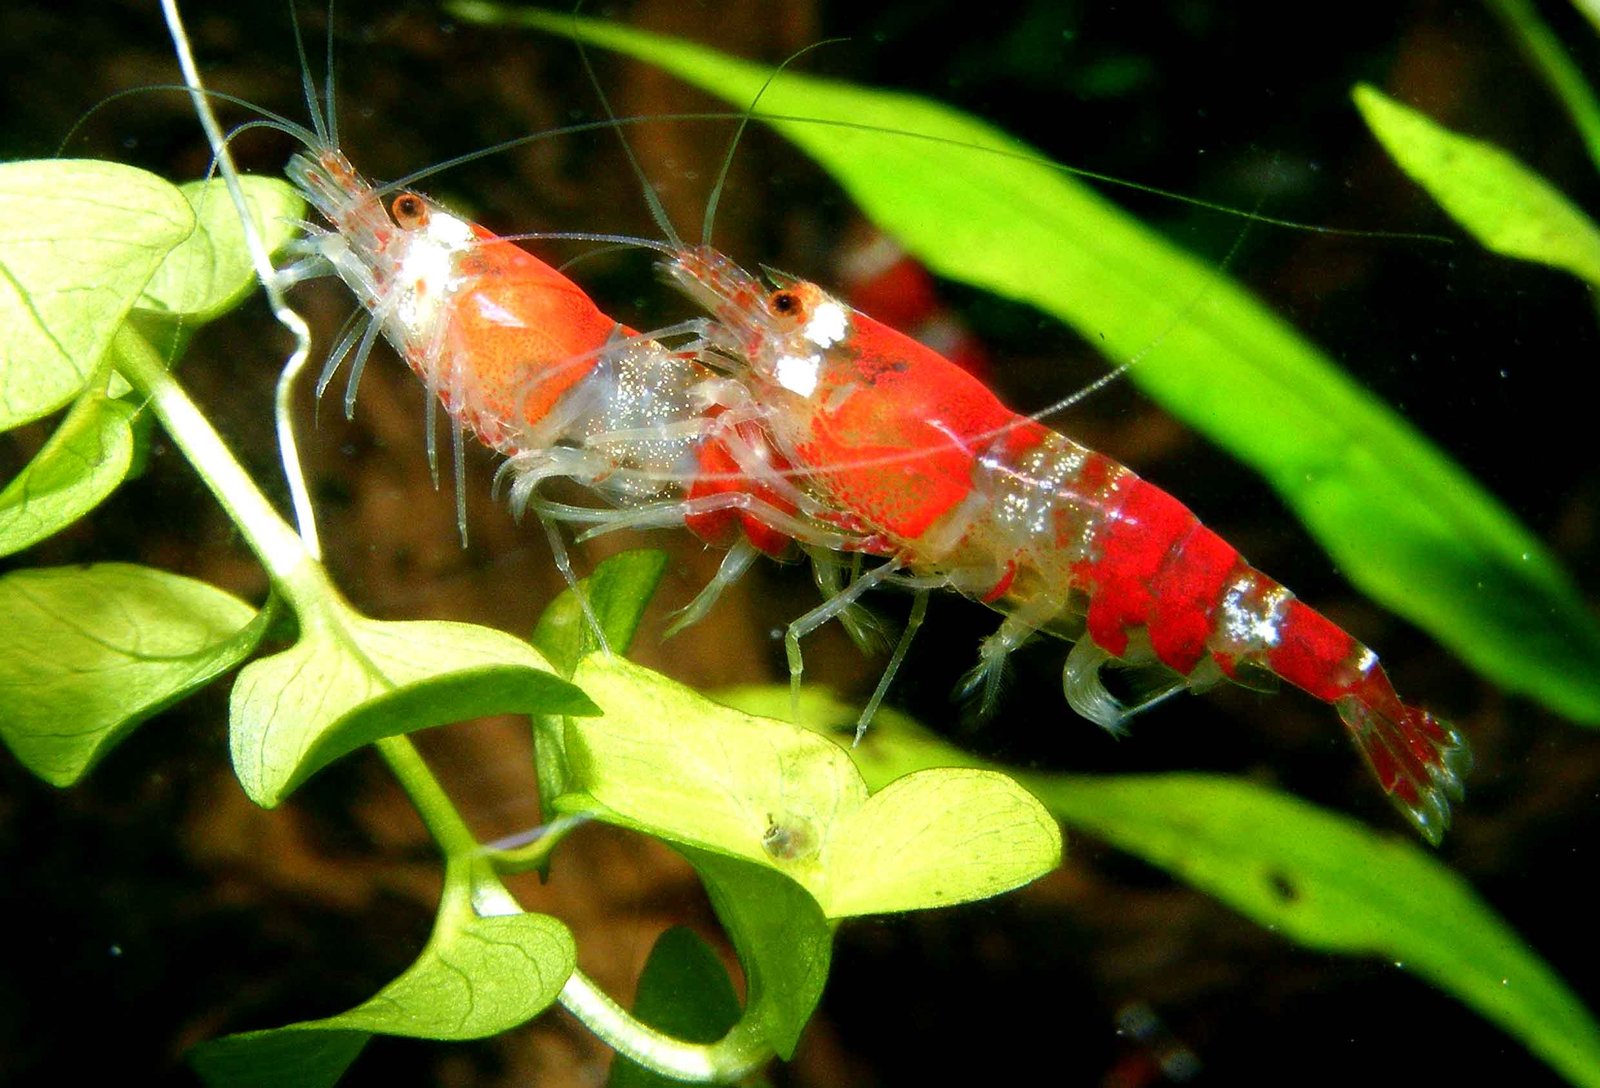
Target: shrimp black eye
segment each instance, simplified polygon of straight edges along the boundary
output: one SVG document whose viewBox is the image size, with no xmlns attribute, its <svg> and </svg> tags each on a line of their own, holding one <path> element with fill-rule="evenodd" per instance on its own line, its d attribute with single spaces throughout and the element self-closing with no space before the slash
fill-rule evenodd
<svg viewBox="0 0 1600 1088">
<path fill-rule="evenodd" d="M 396 196 L 391 205 L 391 212 L 397 224 L 404 229 L 411 230 L 419 229 L 428 223 L 428 209 L 422 198 L 415 194 L 407 192 Z"/>
<path fill-rule="evenodd" d="M 781 289 L 772 293 L 768 299 L 769 309 L 775 314 L 787 317 L 798 317 L 802 315 L 804 310 L 803 300 L 794 291 Z"/>
</svg>

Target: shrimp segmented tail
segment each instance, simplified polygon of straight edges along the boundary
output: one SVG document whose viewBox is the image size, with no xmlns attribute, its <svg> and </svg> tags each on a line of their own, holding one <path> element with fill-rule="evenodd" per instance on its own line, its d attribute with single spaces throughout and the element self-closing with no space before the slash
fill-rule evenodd
<svg viewBox="0 0 1600 1088">
<path fill-rule="evenodd" d="M 810 282 L 792 281 L 771 290 L 709 246 L 680 252 L 662 271 L 716 319 L 707 337 L 763 409 L 762 424 L 801 490 L 836 512 L 859 536 L 861 550 L 884 557 L 875 581 L 954 589 L 1005 614 L 999 629 L 985 639 L 967 688 L 993 698 L 1006 655 L 1041 632 L 1075 642 L 1064 667 L 1063 686 L 1071 707 L 1104 727 L 1118 729 L 1129 715 L 1180 690 L 1202 688 L 1225 679 L 1249 685 L 1274 675 L 1334 706 L 1388 797 L 1428 842 L 1439 843 L 1471 759 L 1458 731 L 1425 710 L 1402 703 L 1373 653 L 1251 565 L 1180 502 L 1116 462 L 1005 406 L 979 380 L 935 352 L 844 304 Z M 1108 662 L 1136 668 L 1147 691 L 1130 706 L 1110 695 L 1099 674 Z"/>
</svg>

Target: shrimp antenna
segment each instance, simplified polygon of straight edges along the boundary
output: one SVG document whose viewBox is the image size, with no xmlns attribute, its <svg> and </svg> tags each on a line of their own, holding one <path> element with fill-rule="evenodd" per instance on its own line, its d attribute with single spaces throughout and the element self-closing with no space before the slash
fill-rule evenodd
<svg viewBox="0 0 1600 1088">
<path fill-rule="evenodd" d="M 702 246 L 711 246 L 715 215 L 731 166 L 737 148 L 762 98 L 780 75 L 795 61 L 810 52 L 823 46 L 845 42 L 850 39 L 841 37 L 821 40 L 805 46 L 793 53 L 772 70 L 756 94 L 741 115 L 724 157 L 719 173 L 709 195 L 702 228 Z"/>
<path fill-rule="evenodd" d="M 328 0 L 325 53 L 324 98 L 327 121 L 327 136 L 331 146 L 338 147 L 338 140 L 335 83 L 334 40 L 334 0 Z"/>
<path fill-rule="evenodd" d="M 1142 349 L 1072 393 L 1023 418 L 1040 422 L 1084 401 L 1120 379 L 1136 365 L 1149 356 L 1182 326 L 1218 285 L 1222 273 L 1232 265 L 1253 225 L 1265 219 L 1259 214 L 1267 199 L 1264 189 L 1215 273 L 1209 276 L 1201 290 L 1172 318 L 1164 329 Z M 1277 169 L 1279 158 L 1275 153 L 1271 159 L 1273 171 Z"/>
<path fill-rule="evenodd" d="M 615 129 L 631 168 L 640 182 L 642 191 L 653 220 L 675 249 L 681 250 L 683 246 L 681 238 L 672 224 L 664 206 L 645 173 L 621 127 L 617 125 Z M 616 116 L 583 42 L 577 31 L 577 19 L 584 0 L 578 0 L 571 14 L 573 25 L 573 38 L 584 68 L 608 118 L 614 120 Z"/>
<path fill-rule="evenodd" d="M 289 395 L 295 378 L 310 356 L 311 334 L 302 316 L 285 302 L 277 275 L 244 196 L 243 189 L 205 91 L 176 0 L 161 0 L 161 5 L 191 99 L 232 200 L 240 214 L 243 237 L 258 276 L 268 296 L 275 318 L 294 336 L 294 348 L 280 376 L 275 399 L 275 411 L 281 455 L 300 535 L 308 552 L 316 559 L 321 555 L 315 521 L 315 513 L 301 466 L 288 405 Z"/>
<path fill-rule="evenodd" d="M 150 84 L 113 93 L 100 100 L 87 110 L 75 121 L 56 148 L 56 157 L 62 157 L 80 129 L 100 110 L 124 98 L 157 91 L 180 92 L 190 97 L 192 102 L 196 94 L 205 100 L 221 101 L 244 108 L 260 115 L 258 119 L 239 125 L 228 131 L 222 142 L 226 145 L 241 133 L 257 128 L 270 128 L 283 133 L 309 147 L 315 146 L 316 134 L 302 125 L 242 97 L 203 87 L 194 87 L 184 84 Z"/>
<path fill-rule="evenodd" d="M 303 95 L 316 137 L 323 147 L 335 146 L 321 106 L 321 98 L 311 73 L 310 64 L 303 33 L 297 14 L 295 0 L 290 0 L 289 14 L 294 44 L 298 58 Z"/>
</svg>

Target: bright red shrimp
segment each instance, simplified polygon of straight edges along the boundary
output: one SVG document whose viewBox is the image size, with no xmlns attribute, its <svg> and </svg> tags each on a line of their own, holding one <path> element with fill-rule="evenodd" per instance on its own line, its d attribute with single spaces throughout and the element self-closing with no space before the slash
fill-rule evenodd
<svg viewBox="0 0 1600 1088">
<path fill-rule="evenodd" d="M 791 667 L 798 673 L 796 638 L 854 599 L 861 585 L 897 581 L 920 590 L 947 586 L 1002 611 L 1006 618 L 984 644 L 968 685 L 992 697 L 1005 656 L 1040 630 L 1075 642 L 1064 667 L 1065 695 L 1075 711 L 1114 730 L 1128 715 L 1178 690 L 1274 675 L 1335 706 L 1356 745 L 1397 807 L 1430 843 L 1439 843 L 1471 758 L 1458 731 L 1425 710 L 1402 703 L 1372 652 L 1251 565 L 1180 502 L 1111 459 L 1005 407 L 980 381 L 932 350 L 830 296 L 815 284 L 796 281 L 772 291 L 709 247 L 682 250 L 665 268 L 671 279 L 715 316 L 708 336 L 765 411 L 761 424 L 806 491 L 833 510 L 885 562 L 791 629 Z M 1126 706 L 1104 688 L 1099 669 L 1110 661 L 1149 669 L 1153 683 L 1148 697 Z"/>
<path fill-rule="evenodd" d="M 799 636 L 846 611 L 872 585 L 948 586 L 998 608 L 1007 618 L 983 644 L 971 683 L 991 699 L 1006 656 L 1041 629 L 1076 642 L 1063 671 L 1068 702 L 1106 728 L 1171 692 L 1271 673 L 1334 705 L 1389 796 L 1430 842 L 1441 837 L 1468 758 L 1458 733 L 1427 712 L 1402 704 L 1372 653 L 1248 564 L 1179 502 L 1108 458 L 1004 407 L 982 383 L 941 355 L 802 282 L 772 292 L 707 246 L 671 245 L 668 272 L 716 318 L 699 330 L 733 362 L 731 383 L 695 359 L 620 327 L 565 277 L 526 252 L 407 190 L 387 205 L 336 150 L 307 141 L 316 156 L 296 155 L 288 172 L 334 227 L 311 247 L 346 280 L 374 317 L 356 361 L 380 329 L 436 394 L 459 425 L 509 457 L 513 506 L 604 527 L 684 524 L 712 543 L 730 547 L 728 561 L 685 618 L 696 619 L 757 553 L 782 554 L 794 539 L 808 549 L 827 592 L 828 551 L 860 551 L 887 558 L 789 628 L 790 669 L 799 676 Z M 1135 706 L 1124 706 L 1101 684 L 1100 667 L 1111 660 L 1149 668 L 1162 682 Z M 597 512 L 534 499 L 537 483 L 549 476 L 573 477 L 620 508 Z"/>
</svg>

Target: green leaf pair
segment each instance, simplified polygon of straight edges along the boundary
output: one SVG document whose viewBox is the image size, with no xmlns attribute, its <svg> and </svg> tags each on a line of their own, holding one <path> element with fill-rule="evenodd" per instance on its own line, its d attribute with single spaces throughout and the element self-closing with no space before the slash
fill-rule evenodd
<svg viewBox="0 0 1600 1088">
<path fill-rule="evenodd" d="M 235 755 L 251 795 L 272 804 L 315 769 L 362 742 L 474 712 L 518 708 L 470 701 L 508 690 L 563 740 L 538 758 L 563 764 L 548 777 L 562 786 L 554 810 L 598 819 L 674 842 L 696 869 L 745 969 L 747 1003 L 736 1029 L 705 1048 L 710 1070 L 738 1043 L 745 1053 L 791 1055 L 827 979 L 834 919 L 854 914 L 935 907 L 996 894 L 1048 872 L 1060 861 L 1060 830 L 1038 802 L 1002 773 L 964 768 L 923 770 L 872 794 L 839 746 L 792 724 L 740 714 L 596 648 L 577 601 L 583 592 L 613 647 L 626 647 L 665 563 L 663 555 L 643 552 L 616 556 L 553 604 L 537 625 L 538 639 L 589 697 L 546 672 L 527 671 L 537 652 L 509 636 L 453 624 L 382 624 L 340 611 L 335 622 L 313 623 L 295 648 L 247 667 L 235 687 Z M 481 1037 L 520 1023 L 554 1000 L 573 975 L 571 938 L 558 920 L 522 913 L 491 872 L 497 855 L 448 847 L 446 888 L 433 938 L 411 969 L 370 1001 L 339 1016 L 221 1039 L 197 1050 L 195 1064 L 210 1084 L 333 1083 L 373 1032 L 439 1039 Z M 636 1034 L 590 1023 L 621 1050 L 641 1056 Z M 587 982 L 563 999 L 582 1017 Z M 485 668 L 503 668 L 508 688 L 485 682 Z M 517 981 L 530 971 L 537 984 L 518 990 Z M 279 759 L 250 757 L 252 745 Z"/>
<path fill-rule="evenodd" d="M 581 811 L 679 843 L 774 868 L 807 889 L 829 919 L 948 905 L 994 895 L 1033 879 L 1059 862 L 1060 840 L 1053 820 L 1013 780 L 991 772 L 951 769 L 909 775 L 872 794 L 842 748 L 809 732 L 728 709 L 617 658 L 593 655 L 581 663 L 573 679 L 602 709 L 598 718 L 567 720 L 565 739 L 569 792 L 555 802 L 562 811 Z"/>
<path fill-rule="evenodd" d="M 7 430 L 53 412 L 83 393 L 100 367 L 115 334 L 130 314 L 198 325 L 231 308 L 255 286 L 254 273 L 240 243 L 242 225 L 220 182 L 195 182 L 179 187 L 135 168 L 100 161 L 56 160 L 0 164 L 0 324 L 6 331 L 0 346 L 6 364 L 0 372 L 0 430 Z M 286 183 L 272 179 L 244 178 L 245 193 L 269 250 L 279 248 L 292 234 L 304 205 Z"/>
<path fill-rule="evenodd" d="M 1561 193 L 1513 157 L 1492 144 L 1458 135 L 1367 85 L 1357 86 L 1352 95 L 1366 122 L 1399 166 L 1488 249 L 1506 256 L 1536 262 L 1567 271 L 1600 288 L 1600 229 Z"/>
</svg>

